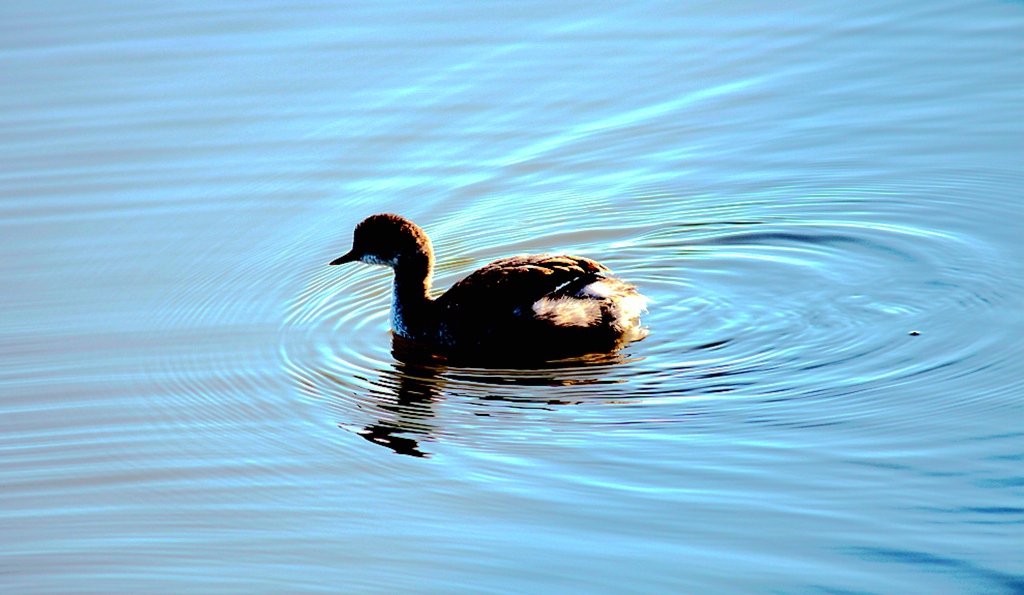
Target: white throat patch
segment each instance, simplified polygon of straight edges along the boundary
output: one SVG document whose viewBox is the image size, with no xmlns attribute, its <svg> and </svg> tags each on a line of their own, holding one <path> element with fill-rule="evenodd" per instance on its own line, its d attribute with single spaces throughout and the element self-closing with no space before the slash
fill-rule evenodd
<svg viewBox="0 0 1024 595">
<path fill-rule="evenodd" d="M 364 263 L 368 264 L 389 266 L 394 268 L 397 264 L 397 257 L 392 259 L 384 259 L 374 254 L 364 254 L 359 260 Z"/>
</svg>

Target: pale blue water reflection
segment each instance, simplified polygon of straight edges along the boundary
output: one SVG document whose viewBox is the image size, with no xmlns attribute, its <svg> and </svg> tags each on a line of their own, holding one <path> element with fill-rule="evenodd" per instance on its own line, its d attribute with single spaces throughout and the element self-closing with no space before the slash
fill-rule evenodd
<svg viewBox="0 0 1024 595">
<path fill-rule="evenodd" d="M 7 32 L 0 41 L 0 413 L 0 587 L 9 592 L 260 591 L 477 592 L 1021 593 L 1022 569 L 1024 278 L 1019 239 L 1024 138 L 1024 6 L 1020 2 L 515 4 L 361 5 L 208 2 L 203 4 L 35 3 L 0 7 Z M 611 358 L 535 370 L 476 370 L 395 359 L 387 327 L 388 276 L 380 269 L 327 267 L 363 215 L 399 211 L 428 229 L 439 255 L 439 289 L 493 258 L 521 252 L 568 251 L 601 260 L 652 298 L 649 337 Z"/>
</svg>

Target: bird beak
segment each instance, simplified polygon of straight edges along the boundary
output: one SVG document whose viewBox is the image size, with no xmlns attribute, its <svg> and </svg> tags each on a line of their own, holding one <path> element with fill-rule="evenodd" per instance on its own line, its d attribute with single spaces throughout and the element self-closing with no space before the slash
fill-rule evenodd
<svg viewBox="0 0 1024 595">
<path fill-rule="evenodd" d="M 350 250 L 349 252 L 338 258 L 330 262 L 329 265 L 338 265 L 356 261 L 359 260 L 359 256 L 355 252 L 354 250 Z"/>
</svg>

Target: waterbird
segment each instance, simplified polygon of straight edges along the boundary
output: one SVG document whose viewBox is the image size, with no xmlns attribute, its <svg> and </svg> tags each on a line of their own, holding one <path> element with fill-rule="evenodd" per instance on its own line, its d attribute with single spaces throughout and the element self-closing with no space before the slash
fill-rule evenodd
<svg viewBox="0 0 1024 595">
<path fill-rule="evenodd" d="M 493 361 L 562 359 L 590 354 L 613 352 L 629 342 L 644 338 L 648 330 L 640 324 L 640 314 L 646 310 L 648 300 L 632 285 L 611 276 L 608 268 L 590 259 L 568 255 L 519 255 L 495 260 L 462 279 L 437 298 L 431 296 L 434 255 L 430 239 L 421 228 L 409 220 L 396 214 L 375 214 L 361 221 L 354 230 L 351 250 L 328 264 L 339 265 L 356 261 L 393 268 L 393 280 L 390 322 L 393 334 L 439 355 Z"/>
</svg>

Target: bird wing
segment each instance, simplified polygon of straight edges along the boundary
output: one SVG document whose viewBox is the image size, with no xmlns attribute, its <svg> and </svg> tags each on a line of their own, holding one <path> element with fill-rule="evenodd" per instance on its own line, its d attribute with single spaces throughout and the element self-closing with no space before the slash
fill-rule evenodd
<svg viewBox="0 0 1024 595">
<path fill-rule="evenodd" d="M 497 260 L 481 268 L 455 284 L 437 300 L 444 317 L 451 321 L 457 321 L 463 333 L 469 331 L 471 326 L 499 327 L 533 315 L 531 308 L 535 301 L 552 294 L 570 295 L 609 272 L 607 268 L 592 260 L 576 256 L 543 254 L 511 257 Z"/>
</svg>

